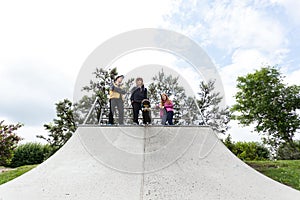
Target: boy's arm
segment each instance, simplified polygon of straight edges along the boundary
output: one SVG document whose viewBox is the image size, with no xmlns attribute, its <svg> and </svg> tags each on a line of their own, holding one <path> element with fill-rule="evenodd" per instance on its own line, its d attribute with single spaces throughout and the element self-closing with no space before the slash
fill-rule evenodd
<svg viewBox="0 0 300 200">
<path fill-rule="evenodd" d="M 122 94 L 126 94 L 126 91 L 123 89 L 119 87 L 114 87 L 113 91 L 114 89 L 114 91 L 119 93 Z"/>
<path fill-rule="evenodd" d="M 112 82 L 110 85 L 110 89 L 112 92 L 115 88 L 114 84 Z"/>
<path fill-rule="evenodd" d="M 131 90 L 131 94 L 132 94 L 136 91 L 137 87 L 135 85 Z"/>
<path fill-rule="evenodd" d="M 132 87 L 130 99 L 132 103 L 133 101 L 133 96 L 136 89 L 136 87 L 134 87 L 133 89 Z"/>
</svg>

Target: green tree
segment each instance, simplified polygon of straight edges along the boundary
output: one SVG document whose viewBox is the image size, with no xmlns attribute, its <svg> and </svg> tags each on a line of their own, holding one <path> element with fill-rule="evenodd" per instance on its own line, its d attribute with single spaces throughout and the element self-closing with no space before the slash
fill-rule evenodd
<svg viewBox="0 0 300 200">
<path fill-rule="evenodd" d="M 173 96 L 174 112 L 174 124 L 181 124 L 183 123 L 182 119 L 180 122 L 180 118 L 181 120 L 183 116 L 181 109 L 182 110 L 185 103 L 186 97 L 185 91 L 183 87 L 179 85 L 178 81 L 179 77 L 174 77 L 171 75 L 166 75 L 163 70 L 159 71 L 157 75 L 156 75 L 152 78 L 152 82 L 148 87 L 148 97 L 151 101 L 153 103 L 157 105 L 159 104 L 161 100 L 161 96 L 160 95 L 164 93 L 168 95 L 170 98 L 171 94 Z M 159 112 L 157 109 L 153 109 L 152 112 L 152 116 L 158 118 L 159 116 Z"/>
<path fill-rule="evenodd" d="M 179 125 L 190 124 L 194 124 L 201 125 L 206 124 L 211 126 L 215 130 L 219 132 L 224 133 L 228 130 L 228 124 L 230 120 L 230 112 L 228 107 L 221 109 L 219 105 L 223 97 L 220 96 L 220 93 L 215 93 L 214 81 L 209 81 L 207 84 L 203 81 L 200 82 L 200 91 L 198 94 L 197 99 L 194 97 L 187 96 L 183 87 L 179 85 L 178 81 L 179 77 L 174 77 L 171 75 L 165 74 L 162 69 L 159 73 L 152 78 L 153 82 L 149 85 L 148 89 L 149 93 L 149 97 L 154 104 L 160 104 L 160 94 L 165 93 L 169 96 L 172 95 L 173 97 L 174 109 L 174 123 Z M 155 117 L 158 117 L 158 110 L 153 110 Z M 199 108 L 201 112 L 200 114 L 198 108 Z"/>
<path fill-rule="evenodd" d="M 4 120 L 3 120 L 1 121 L 0 122 L 0 166 L 3 165 L 9 165 L 13 156 L 13 152 L 15 148 L 16 148 L 18 143 L 21 139 L 15 132 L 16 131 L 24 125 L 20 123 L 7 125 L 4 124 Z"/>
<path fill-rule="evenodd" d="M 284 84 L 282 75 L 277 68 L 268 66 L 242 77 L 238 77 L 237 82 L 238 91 L 235 96 L 236 104 L 232 106 L 232 111 L 236 113 L 232 118 L 238 120 L 240 124 L 247 126 L 251 124 L 255 126 L 254 130 L 261 134 L 264 143 L 269 145 L 274 150 L 276 150 L 280 144 L 285 142 L 288 143 L 293 144 L 293 137 L 299 128 L 300 124 L 299 116 L 296 111 L 300 108 L 300 95 L 299 97 L 300 86 L 295 85 L 289 86 Z"/>
<path fill-rule="evenodd" d="M 44 124 L 45 129 L 50 132 L 49 133 L 48 137 L 44 137 L 43 135 L 39 135 L 36 137 L 46 140 L 50 145 L 53 149 L 55 151 L 57 150 L 65 144 L 73 134 L 76 130 L 77 126 L 74 119 L 72 102 L 68 99 L 64 99 L 64 100 L 59 102 L 55 104 L 56 106 L 56 110 L 57 118 L 53 120 L 54 121 L 47 124 Z"/>
<path fill-rule="evenodd" d="M 280 160 L 300 160 L 300 140 L 295 140 L 292 145 L 289 143 L 284 143 L 280 145 L 278 149 L 276 154 L 276 158 Z"/>
<path fill-rule="evenodd" d="M 98 100 L 94 109 L 91 115 L 88 119 L 87 123 L 94 124 L 98 123 L 100 118 L 101 114 L 107 118 L 109 113 L 108 107 L 109 89 L 111 84 L 114 80 L 118 73 L 116 67 L 110 70 L 106 70 L 101 68 L 96 68 L 93 73 L 94 77 L 90 81 L 89 85 L 82 87 L 82 91 L 89 94 L 83 96 L 80 101 L 74 104 L 75 119 L 78 124 L 82 124 L 84 121 L 88 113 L 96 99 L 98 96 Z"/>
<path fill-rule="evenodd" d="M 206 83 L 203 81 L 200 82 L 200 91 L 198 94 L 197 102 L 204 119 L 204 124 L 206 124 L 210 126 L 216 131 L 224 134 L 228 129 L 229 128 L 228 123 L 230 122 L 230 118 L 231 114 L 229 108 L 230 107 L 220 108 L 220 106 L 219 106 L 223 98 L 220 94 L 219 92 L 214 92 L 215 88 L 215 81 L 211 80 L 210 80 Z"/>
</svg>

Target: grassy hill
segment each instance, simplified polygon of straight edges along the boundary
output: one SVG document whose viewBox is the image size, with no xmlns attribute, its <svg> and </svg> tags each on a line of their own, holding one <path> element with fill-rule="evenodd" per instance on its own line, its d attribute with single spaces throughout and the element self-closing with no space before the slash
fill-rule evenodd
<svg viewBox="0 0 300 200">
<path fill-rule="evenodd" d="M 23 166 L 16 168 L 13 169 L 9 168 L 0 167 L 0 185 L 5 183 L 25 173 L 37 166 L 38 165 L 25 165 L 27 166 Z"/>
<path fill-rule="evenodd" d="M 278 161 L 247 161 L 246 163 L 258 171 L 267 176 L 281 183 L 289 186 L 294 188 L 298 190 L 300 190 L 300 160 L 280 160 Z"/>
</svg>

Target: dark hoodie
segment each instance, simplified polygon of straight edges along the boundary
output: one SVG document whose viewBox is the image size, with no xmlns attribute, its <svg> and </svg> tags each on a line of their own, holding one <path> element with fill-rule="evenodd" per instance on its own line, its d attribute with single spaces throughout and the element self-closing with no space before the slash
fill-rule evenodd
<svg viewBox="0 0 300 200">
<path fill-rule="evenodd" d="M 147 90 L 144 86 L 143 84 L 142 87 L 134 87 L 131 91 L 131 96 L 130 98 L 131 102 L 141 103 L 143 101 L 141 100 L 147 99 Z"/>
</svg>

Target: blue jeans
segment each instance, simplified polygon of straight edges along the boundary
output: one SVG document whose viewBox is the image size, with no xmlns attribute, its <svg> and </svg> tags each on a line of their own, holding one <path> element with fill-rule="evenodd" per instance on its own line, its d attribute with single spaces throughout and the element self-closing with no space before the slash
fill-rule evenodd
<svg viewBox="0 0 300 200">
<path fill-rule="evenodd" d="M 173 118 L 174 112 L 172 111 L 168 111 L 167 113 L 167 117 L 166 121 L 167 121 L 169 125 L 173 125 Z"/>
<path fill-rule="evenodd" d="M 163 115 L 162 113 L 161 119 L 161 123 L 162 125 L 166 125 L 167 117 L 167 113 L 165 109 L 162 109 Z"/>
<path fill-rule="evenodd" d="M 124 107 L 123 100 L 120 98 L 113 98 L 111 99 L 110 100 L 110 105 L 109 122 L 110 124 L 114 124 L 114 119 L 113 119 L 116 109 L 117 106 L 119 118 L 119 125 L 125 124 L 124 123 Z"/>
</svg>

